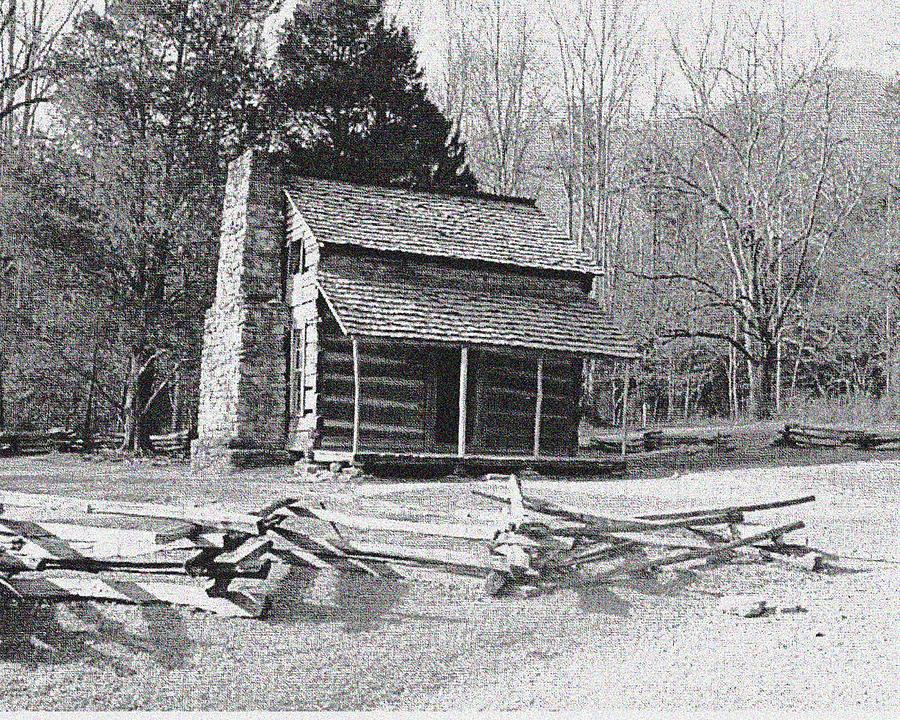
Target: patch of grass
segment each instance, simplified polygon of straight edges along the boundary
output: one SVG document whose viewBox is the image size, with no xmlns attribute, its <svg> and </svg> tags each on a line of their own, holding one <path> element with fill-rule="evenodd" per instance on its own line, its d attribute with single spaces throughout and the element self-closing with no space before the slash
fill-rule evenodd
<svg viewBox="0 0 900 720">
<path fill-rule="evenodd" d="M 895 428 L 900 426 L 900 397 L 896 396 L 888 398 L 875 399 L 863 396 L 849 396 L 829 399 L 810 397 L 796 399 L 783 409 L 781 415 L 784 420 L 790 422 L 801 422 L 813 425 L 836 425 L 871 428 Z"/>
</svg>

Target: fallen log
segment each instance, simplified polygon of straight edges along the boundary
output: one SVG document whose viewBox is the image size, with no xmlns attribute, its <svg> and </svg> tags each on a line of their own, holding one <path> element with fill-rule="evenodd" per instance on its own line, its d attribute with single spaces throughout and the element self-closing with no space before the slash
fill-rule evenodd
<svg viewBox="0 0 900 720">
<path fill-rule="evenodd" d="M 752 512 L 787 507 L 816 501 L 814 494 L 803 497 L 779 501 L 747 505 L 738 505 L 708 510 L 651 514 L 637 516 L 641 519 L 654 520 L 684 519 L 705 517 L 721 514 L 744 512 Z"/>
</svg>

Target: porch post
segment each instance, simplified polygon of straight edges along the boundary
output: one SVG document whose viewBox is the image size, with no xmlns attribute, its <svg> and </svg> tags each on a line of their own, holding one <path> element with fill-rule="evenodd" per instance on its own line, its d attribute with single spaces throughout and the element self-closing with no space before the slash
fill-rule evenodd
<svg viewBox="0 0 900 720">
<path fill-rule="evenodd" d="M 537 362 L 537 380 L 536 403 L 534 434 L 533 457 L 538 458 L 540 454 L 541 412 L 542 414 L 543 390 L 543 369 L 544 359 L 542 355 Z"/>
<path fill-rule="evenodd" d="M 359 359 L 358 341 L 356 337 L 352 337 L 352 344 L 353 368 L 354 387 L 353 412 L 352 455 L 355 457 L 358 451 L 359 441 L 360 419 L 360 382 Z"/>
<path fill-rule="evenodd" d="M 624 365 L 624 380 L 623 397 L 622 420 L 622 440 L 621 455 L 624 460 L 626 453 L 628 426 L 628 404 L 630 380 L 630 362 L 626 361 Z"/>
<path fill-rule="evenodd" d="M 458 446 L 457 455 L 462 458 L 466 452 L 467 401 L 468 369 L 468 346 L 461 347 L 459 390 L 459 397 Z"/>
</svg>

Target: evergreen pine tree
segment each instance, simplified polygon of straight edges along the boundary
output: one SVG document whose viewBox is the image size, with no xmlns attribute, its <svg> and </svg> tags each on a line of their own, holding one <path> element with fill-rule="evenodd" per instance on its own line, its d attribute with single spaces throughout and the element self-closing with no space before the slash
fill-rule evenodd
<svg viewBox="0 0 900 720">
<path fill-rule="evenodd" d="M 270 97 L 274 113 L 275 141 L 299 171 L 316 176 L 386 185 L 475 192 L 477 182 L 465 162 L 465 147 L 437 106 L 429 98 L 409 31 L 385 20 L 382 3 L 363 0 L 320 0 L 311 6 L 299 5 L 280 39 Z"/>
</svg>

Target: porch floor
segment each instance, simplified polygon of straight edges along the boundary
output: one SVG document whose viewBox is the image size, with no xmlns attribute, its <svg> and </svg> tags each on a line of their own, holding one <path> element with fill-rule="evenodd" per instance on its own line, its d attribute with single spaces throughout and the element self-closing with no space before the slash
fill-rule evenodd
<svg viewBox="0 0 900 720">
<path fill-rule="evenodd" d="M 494 472 L 521 472 L 525 470 L 532 470 L 543 475 L 574 477 L 596 476 L 620 477 L 625 474 L 626 464 L 623 458 L 596 458 L 573 456 L 546 456 L 467 454 L 461 457 L 455 454 L 443 453 L 380 451 L 357 451 L 315 450 L 311 459 L 315 462 L 338 462 L 351 464 L 373 475 L 387 477 L 437 477 L 451 474 L 468 477 Z"/>
</svg>

